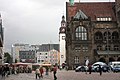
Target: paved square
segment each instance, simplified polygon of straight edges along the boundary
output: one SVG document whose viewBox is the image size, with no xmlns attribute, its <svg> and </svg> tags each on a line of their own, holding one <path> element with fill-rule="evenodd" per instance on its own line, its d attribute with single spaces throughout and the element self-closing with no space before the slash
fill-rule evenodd
<svg viewBox="0 0 120 80">
<path fill-rule="evenodd" d="M 105 72 L 107 73 L 102 73 L 101 77 L 99 73 L 85 74 L 85 72 L 76 72 L 71 70 L 69 71 L 61 70 L 63 71 L 58 71 L 57 73 L 57 77 L 58 79 L 56 80 L 120 80 L 120 73 L 116 73 L 110 72 L 111 73 Z M 0 77 L 0 80 L 36 80 L 35 77 L 34 71 L 33 73 L 31 73 L 25 74 L 27 73 L 22 73 L 15 75 L 9 75 L 9 77 L 3 78 Z M 43 79 L 36 79 L 39 80 L 54 80 L 53 77 L 53 73 L 51 72 L 49 72 L 49 75 L 45 75 L 45 74 L 44 72 Z"/>
</svg>

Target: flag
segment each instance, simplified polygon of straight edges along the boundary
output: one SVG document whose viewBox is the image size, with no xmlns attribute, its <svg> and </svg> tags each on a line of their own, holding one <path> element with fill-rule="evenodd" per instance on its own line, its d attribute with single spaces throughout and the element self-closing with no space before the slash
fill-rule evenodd
<svg viewBox="0 0 120 80">
<path fill-rule="evenodd" d="M 70 5 L 74 5 L 74 0 L 69 0 L 70 4 Z"/>
</svg>

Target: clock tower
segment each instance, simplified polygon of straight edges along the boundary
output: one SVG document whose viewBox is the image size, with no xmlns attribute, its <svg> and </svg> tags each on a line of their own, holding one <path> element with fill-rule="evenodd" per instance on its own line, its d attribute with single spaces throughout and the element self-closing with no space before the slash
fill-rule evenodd
<svg viewBox="0 0 120 80">
<path fill-rule="evenodd" d="M 65 39 L 65 35 L 66 23 L 64 15 L 62 16 L 61 27 L 59 29 L 59 37 L 60 51 L 60 65 L 61 67 L 64 63 L 65 65 L 66 59 L 66 53 L 65 42 L 66 44 Z"/>
</svg>

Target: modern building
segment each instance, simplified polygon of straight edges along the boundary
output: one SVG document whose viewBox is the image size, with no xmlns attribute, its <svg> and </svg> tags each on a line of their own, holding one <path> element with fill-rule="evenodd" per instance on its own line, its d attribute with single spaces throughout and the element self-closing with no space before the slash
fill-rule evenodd
<svg viewBox="0 0 120 80">
<path fill-rule="evenodd" d="M 41 44 L 43 45 L 39 45 L 39 49 L 37 50 L 42 51 L 48 51 L 54 49 L 58 51 L 59 51 L 59 44 Z"/>
<path fill-rule="evenodd" d="M 65 35 L 66 23 L 65 18 L 66 17 L 62 16 L 61 26 L 59 30 L 59 37 L 60 51 L 60 65 L 61 67 L 63 63 L 66 63 L 66 52 L 65 43 L 66 45 L 65 39 Z"/>
<path fill-rule="evenodd" d="M 48 62 L 46 63 L 50 63 L 50 56 L 51 50 L 55 49 L 55 50 L 59 52 L 59 44 L 48 44 L 36 45 L 22 44 L 13 44 L 12 47 L 11 51 L 13 59 L 13 62 L 21 62 L 34 63 L 38 63 L 42 64 Z"/>
<path fill-rule="evenodd" d="M 19 50 L 19 56 L 20 62 L 29 63 L 35 63 L 36 61 L 36 51 L 34 50 L 24 50 L 26 51 L 21 50 L 20 52 Z"/>
<path fill-rule="evenodd" d="M 1 13 L 0 16 L 0 64 L 3 64 L 4 62 L 4 58 L 3 45 L 3 29 L 2 24 Z"/>
<path fill-rule="evenodd" d="M 56 55 L 58 55 L 59 49 L 59 44 L 41 44 L 43 45 L 39 45 L 39 49 L 37 51 L 37 63 L 41 64 L 46 63 L 54 64 L 54 62 L 56 62 L 58 63 L 59 60 L 58 59 L 59 56 L 55 56 Z M 51 56 L 52 54 L 53 56 Z M 55 58 L 57 57 L 57 59 Z M 54 60 L 54 61 L 53 62 L 53 60 Z M 57 61 L 55 61 L 55 60 L 56 60 Z"/>
<path fill-rule="evenodd" d="M 49 55 L 50 57 L 49 56 L 50 60 L 50 64 L 52 65 L 59 64 L 59 52 L 57 50 L 53 49 L 49 51 Z"/>
<path fill-rule="evenodd" d="M 37 63 L 41 64 L 46 63 L 50 63 L 50 61 L 49 52 L 47 51 L 37 51 Z"/>
<path fill-rule="evenodd" d="M 13 44 L 12 47 L 11 52 L 13 60 L 13 62 L 20 62 L 20 60 L 21 60 L 26 61 L 23 59 L 28 59 L 29 54 L 27 57 L 24 55 L 23 54 L 28 54 L 32 53 L 34 56 L 36 56 L 35 52 L 36 54 L 36 47 L 32 46 L 28 44 Z M 34 57 L 30 58 L 33 59 L 33 58 Z M 22 57 L 25 56 L 24 58 Z M 23 53 L 23 52 L 24 52 L 25 53 Z M 33 53 L 34 53 L 35 54 L 33 54 Z M 21 58 L 22 59 L 20 59 L 20 58 Z"/>
<path fill-rule="evenodd" d="M 66 23 L 67 21 L 66 30 L 66 61 L 69 68 L 69 69 L 73 69 L 77 66 L 80 65 L 85 65 L 86 60 L 89 60 L 89 64 L 91 64 L 97 61 L 100 61 L 108 63 L 108 62 L 115 61 L 120 61 L 120 23 L 120 19 L 119 17 L 120 13 L 119 0 L 115 0 L 119 2 L 114 3 L 116 2 L 76 2 L 73 4 L 72 5 L 68 2 L 66 2 Z"/>
</svg>

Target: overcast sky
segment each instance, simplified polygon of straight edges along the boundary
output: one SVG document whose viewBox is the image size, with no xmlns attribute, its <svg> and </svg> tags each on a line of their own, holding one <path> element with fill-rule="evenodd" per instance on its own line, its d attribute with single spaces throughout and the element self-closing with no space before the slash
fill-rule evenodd
<svg viewBox="0 0 120 80">
<path fill-rule="evenodd" d="M 66 7 L 65 6 L 66 1 L 68 2 L 69 0 L 0 0 L 0 12 L 2 16 L 4 31 L 4 44 L 5 52 L 10 51 L 11 47 L 11 45 L 17 43 L 34 44 L 54 43 L 59 43 L 59 30 L 60 26 L 61 18 L 63 14 L 66 15 L 65 12 Z M 108 1 L 110 0 L 96 0 L 95 1 Z M 80 2 L 90 1 L 91 0 L 87 0 L 83 0 Z M 78 1 L 80 0 L 76 0 L 74 1 Z M 95 0 L 92 0 L 91 1 L 93 1 Z"/>
</svg>

